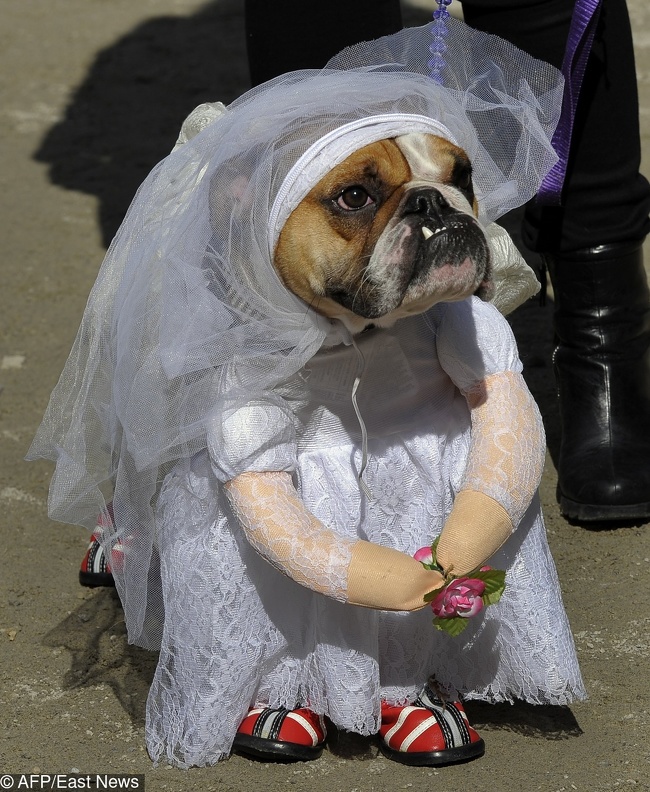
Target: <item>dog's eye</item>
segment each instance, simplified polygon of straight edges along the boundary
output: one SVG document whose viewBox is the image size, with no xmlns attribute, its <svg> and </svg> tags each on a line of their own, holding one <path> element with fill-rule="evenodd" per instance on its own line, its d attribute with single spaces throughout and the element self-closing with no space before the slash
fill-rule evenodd
<svg viewBox="0 0 650 792">
<path fill-rule="evenodd" d="M 373 199 L 363 187 L 356 185 L 344 190 L 337 198 L 337 205 L 341 208 L 347 210 L 358 210 L 374 203 Z"/>
<path fill-rule="evenodd" d="M 472 181 L 471 176 L 471 172 L 466 172 L 461 175 L 458 181 L 458 187 L 461 189 L 468 189 L 471 185 Z"/>
<path fill-rule="evenodd" d="M 463 164 L 463 166 L 457 167 L 453 175 L 453 179 L 456 187 L 464 192 L 471 191 L 472 189 L 472 170 L 470 164 Z"/>
</svg>

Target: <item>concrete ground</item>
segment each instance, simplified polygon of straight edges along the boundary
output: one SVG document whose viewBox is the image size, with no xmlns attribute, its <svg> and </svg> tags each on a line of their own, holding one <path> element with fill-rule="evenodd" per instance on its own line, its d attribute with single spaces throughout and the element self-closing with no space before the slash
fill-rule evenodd
<svg viewBox="0 0 650 792">
<path fill-rule="evenodd" d="M 375 792 L 392 789 L 489 792 L 650 790 L 650 659 L 650 525 L 590 532 L 561 518 L 554 496 L 558 425 L 550 360 L 552 304 L 527 303 L 513 317 L 531 386 L 542 408 L 550 442 L 542 493 L 549 533 L 590 699 L 571 708 L 473 705 L 467 709 L 488 744 L 483 760 L 438 770 L 405 768 L 379 757 L 373 741 L 338 734 L 318 762 L 275 766 L 236 757 L 213 768 L 181 770 L 152 766 L 143 745 L 143 718 L 146 694 L 157 658 L 126 643 L 120 606 L 113 591 L 80 589 L 76 573 L 87 539 L 80 529 L 51 523 L 45 513 L 50 464 L 22 461 L 65 360 L 103 254 L 139 182 L 172 145 L 182 118 L 200 101 L 220 99 L 227 103 L 247 88 L 242 2 L 235 0 L 47 0 L 2 0 L 0 31 L 0 267 L 0 747 L 0 775 L 4 772 L 105 772 L 146 774 L 147 790 L 296 790 L 314 792 Z M 630 0 L 637 55 L 646 174 L 650 127 L 650 8 L 645 0 Z M 407 24 L 420 24 L 428 20 L 432 3 L 404 4 Z"/>
</svg>

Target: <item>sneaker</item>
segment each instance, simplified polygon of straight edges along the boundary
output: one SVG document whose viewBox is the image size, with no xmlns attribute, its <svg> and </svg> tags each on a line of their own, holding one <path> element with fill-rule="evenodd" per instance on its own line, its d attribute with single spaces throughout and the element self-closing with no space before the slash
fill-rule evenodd
<svg viewBox="0 0 650 792">
<path fill-rule="evenodd" d="M 485 750 L 484 742 L 469 723 L 461 702 L 443 702 L 427 687 L 412 705 L 402 706 L 392 706 L 383 702 L 381 707 L 380 750 L 387 758 L 404 764 L 418 766 L 435 766 L 467 761 L 482 756 Z"/>
<path fill-rule="evenodd" d="M 294 709 L 254 707 L 249 712 L 237 731 L 232 750 L 264 759 L 278 761 L 306 761 L 316 759 L 321 755 L 327 735 L 323 717 L 305 708 Z"/>
<path fill-rule="evenodd" d="M 120 560 L 120 556 L 124 554 L 122 544 L 116 544 L 112 549 L 110 562 L 107 557 L 101 544 L 101 539 L 106 526 L 107 518 L 101 514 L 98 519 L 96 528 L 91 537 L 90 543 L 81 563 L 79 574 L 79 581 L 82 586 L 91 587 L 109 587 L 115 585 L 112 572 L 111 561 L 114 564 Z M 114 517 L 110 503 L 108 509 L 111 521 Z"/>
</svg>

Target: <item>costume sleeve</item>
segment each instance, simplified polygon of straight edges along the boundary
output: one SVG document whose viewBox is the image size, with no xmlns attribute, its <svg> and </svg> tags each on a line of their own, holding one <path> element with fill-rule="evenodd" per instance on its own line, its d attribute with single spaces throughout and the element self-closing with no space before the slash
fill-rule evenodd
<svg viewBox="0 0 650 792">
<path fill-rule="evenodd" d="M 220 413 L 209 425 L 208 448 L 215 476 L 223 483 L 234 513 L 251 545 L 276 568 L 302 585 L 339 601 L 385 610 L 413 610 L 424 607 L 424 595 L 438 586 L 442 580 L 438 574 L 427 570 L 407 554 L 364 541 L 344 538 L 325 526 L 307 510 L 295 489 L 290 474 L 296 466 L 296 438 L 294 416 L 288 404 L 280 397 L 271 393 L 260 399 Z"/>
<path fill-rule="evenodd" d="M 442 578 L 438 573 L 430 571 L 405 553 L 368 542 L 343 538 L 327 528 L 306 509 L 293 486 L 290 475 L 282 472 L 243 473 L 225 485 L 230 502 L 248 540 L 258 552 L 275 567 L 302 585 L 342 602 L 385 610 L 407 611 L 425 607 L 423 596 L 441 584 Z"/>
<path fill-rule="evenodd" d="M 264 397 L 220 411 L 211 421 L 208 428 L 207 445 L 213 469 L 218 479 L 223 483 L 232 479 L 244 472 L 273 470 L 292 472 L 296 467 L 297 449 L 294 415 L 287 403 L 279 396 L 268 392 Z"/>
<path fill-rule="evenodd" d="M 445 570 L 460 575 L 480 566 L 504 543 L 529 506 L 541 479 L 545 455 L 545 435 L 539 410 L 522 376 L 514 338 L 507 322 L 489 306 L 472 306 L 473 333 L 469 333 L 466 321 L 464 335 L 457 325 L 463 314 L 461 309 L 446 328 L 442 321 L 438 345 L 442 363 L 467 399 L 471 417 L 471 441 L 465 473 L 451 513 L 443 529 L 438 547 L 438 559 Z"/>
</svg>

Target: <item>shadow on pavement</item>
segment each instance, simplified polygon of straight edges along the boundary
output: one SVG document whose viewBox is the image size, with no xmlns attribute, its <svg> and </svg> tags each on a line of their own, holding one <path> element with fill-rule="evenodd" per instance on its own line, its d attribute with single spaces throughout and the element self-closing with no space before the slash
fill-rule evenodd
<svg viewBox="0 0 650 792">
<path fill-rule="evenodd" d="M 102 684 L 110 687 L 134 726 L 143 727 L 144 721 L 146 700 L 157 662 L 158 654 L 128 644 L 122 608 L 115 589 L 104 588 L 98 590 L 46 635 L 43 642 L 45 646 L 66 649 L 71 655 L 71 664 L 61 683 L 64 690 L 96 686 Z"/>
<path fill-rule="evenodd" d="M 62 120 L 49 130 L 33 158 L 49 165 L 49 177 L 52 182 L 65 188 L 97 196 L 100 226 L 105 247 L 110 243 L 138 187 L 155 164 L 168 154 L 175 143 L 182 121 L 195 106 L 206 101 L 231 101 L 249 87 L 242 5 L 236 0 L 219 0 L 208 4 L 197 13 L 188 17 L 161 17 L 148 20 L 97 55 L 86 77 L 75 91 Z"/>
<path fill-rule="evenodd" d="M 98 53 L 86 77 L 74 92 L 63 119 L 49 130 L 33 158 L 48 165 L 51 182 L 64 188 L 97 196 L 99 219 L 104 247 L 109 246 L 137 189 L 149 172 L 173 147 L 183 120 L 198 104 L 208 101 L 231 102 L 250 87 L 246 51 L 243 4 L 240 0 L 219 0 L 208 3 L 192 16 L 164 16 L 148 20 L 105 49 Z M 429 21 L 431 13 L 405 5 L 403 15 L 405 26 L 421 25 Z"/>
</svg>

